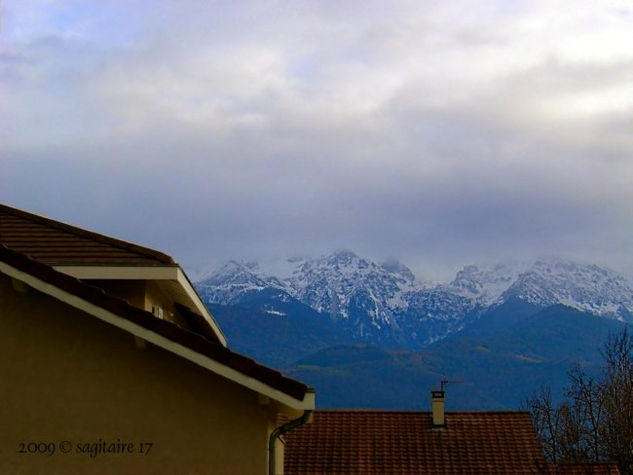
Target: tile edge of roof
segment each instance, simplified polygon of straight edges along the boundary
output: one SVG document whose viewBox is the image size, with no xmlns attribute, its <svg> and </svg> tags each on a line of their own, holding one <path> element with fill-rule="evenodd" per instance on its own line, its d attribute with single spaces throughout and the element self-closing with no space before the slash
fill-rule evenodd
<svg viewBox="0 0 633 475">
<path fill-rule="evenodd" d="M 43 215 L 38 214 L 16 208 L 0 203 L 0 211 L 32 221 L 42 225 L 48 226 L 83 237 L 116 247 L 131 251 L 159 261 L 165 264 L 170 264 L 177 265 L 176 261 L 170 256 L 157 250 L 117 238 L 93 231 L 88 230 L 75 225 L 56 220 Z"/>
</svg>

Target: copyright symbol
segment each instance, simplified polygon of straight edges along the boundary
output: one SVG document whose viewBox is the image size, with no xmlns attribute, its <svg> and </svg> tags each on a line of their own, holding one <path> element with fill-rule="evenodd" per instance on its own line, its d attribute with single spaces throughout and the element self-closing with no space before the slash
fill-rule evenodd
<svg viewBox="0 0 633 475">
<path fill-rule="evenodd" d="M 72 444 L 71 442 L 66 440 L 67 441 L 63 441 L 59 444 L 59 448 L 62 453 L 69 453 L 72 449 Z"/>
</svg>

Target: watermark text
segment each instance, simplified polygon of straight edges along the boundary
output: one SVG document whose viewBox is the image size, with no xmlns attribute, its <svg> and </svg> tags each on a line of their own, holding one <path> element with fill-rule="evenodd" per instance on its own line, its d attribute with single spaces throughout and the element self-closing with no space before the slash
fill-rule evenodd
<svg viewBox="0 0 633 475">
<path fill-rule="evenodd" d="M 18 443 L 17 451 L 19 454 L 30 455 L 52 456 L 58 454 L 81 454 L 93 459 L 101 456 L 120 455 L 126 455 L 147 456 L 151 453 L 154 443 L 149 441 L 137 441 L 123 440 L 119 438 L 113 439 L 108 439 L 98 438 L 97 440 L 69 441 L 71 440 L 51 441 L 23 441 Z"/>
</svg>

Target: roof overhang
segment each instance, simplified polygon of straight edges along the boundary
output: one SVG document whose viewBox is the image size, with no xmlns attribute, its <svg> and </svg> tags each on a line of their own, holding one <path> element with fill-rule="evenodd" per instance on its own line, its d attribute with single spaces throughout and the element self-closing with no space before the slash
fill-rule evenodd
<svg viewBox="0 0 633 475">
<path fill-rule="evenodd" d="M 303 399 L 299 400 L 250 376 L 241 373 L 235 369 L 223 364 L 154 332 L 103 308 L 8 264 L 0 261 L 0 271 L 10 277 L 20 281 L 37 290 L 129 333 L 203 367 L 240 385 L 267 397 L 290 409 L 299 410 L 313 410 L 315 406 L 315 393 L 311 390 L 306 391 Z"/>
<path fill-rule="evenodd" d="M 155 266 L 100 266 L 52 265 L 53 269 L 79 279 L 127 280 L 177 281 L 184 291 L 189 301 L 204 318 L 212 329 L 223 346 L 227 347 L 227 340 L 221 329 L 205 305 L 182 269 L 177 265 Z"/>
</svg>

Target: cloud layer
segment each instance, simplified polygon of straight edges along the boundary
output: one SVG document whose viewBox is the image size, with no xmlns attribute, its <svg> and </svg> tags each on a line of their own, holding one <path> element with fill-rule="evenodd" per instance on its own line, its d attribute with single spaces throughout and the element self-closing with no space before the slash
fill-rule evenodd
<svg viewBox="0 0 633 475">
<path fill-rule="evenodd" d="M 633 271 L 633 155 L 633 12 L 625 2 L 478 2 L 290 2 L 93 2 L 56 0 L 5 2 L 0 37 L 0 200 L 168 251 L 186 265 L 243 257 L 320 253 L 344 246 L 376 258 L 396 257 L 412 265 L 419 275 L 445 276 L 465 262 L 560 253 Z"/>
</svg>

